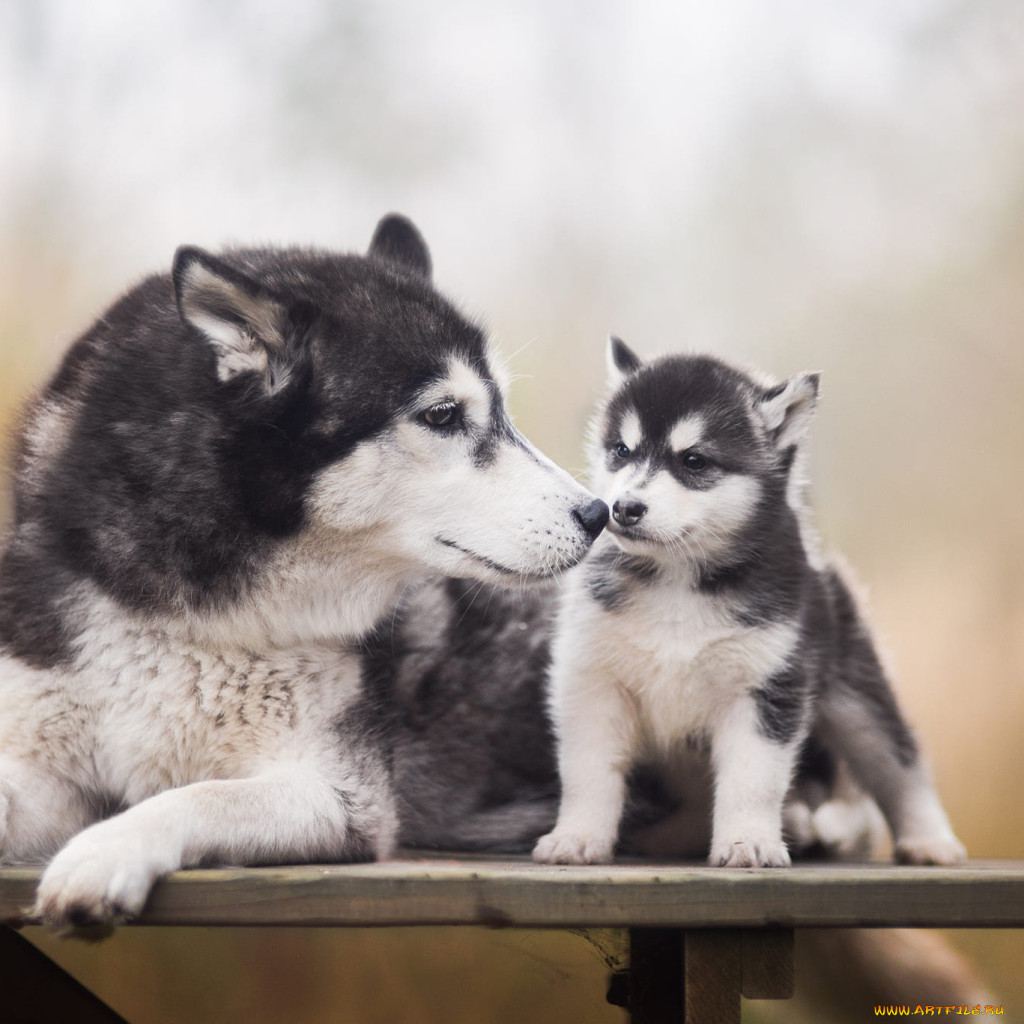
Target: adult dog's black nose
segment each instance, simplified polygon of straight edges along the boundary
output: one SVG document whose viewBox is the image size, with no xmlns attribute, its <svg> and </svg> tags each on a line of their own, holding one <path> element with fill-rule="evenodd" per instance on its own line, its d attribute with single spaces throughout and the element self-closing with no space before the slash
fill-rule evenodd
<svg viewBox="0 0 1024 1024">
<path fill-rule="evenodd" d="M 609 508 L 601 499 L 594 499 L 585 505 L 574 509 L 572 514 L 580 523 L 592 540 L 597 538 L 605 526 L 609 518 Z"/>
<path fill-rule="evenodd" d="M 612 507 L 612 515 L 617 523 L 622 526 L 633 526 L 641 520 L 647 511 L 647 504 L 635 499 L 616 500 Z"/>
</svg>

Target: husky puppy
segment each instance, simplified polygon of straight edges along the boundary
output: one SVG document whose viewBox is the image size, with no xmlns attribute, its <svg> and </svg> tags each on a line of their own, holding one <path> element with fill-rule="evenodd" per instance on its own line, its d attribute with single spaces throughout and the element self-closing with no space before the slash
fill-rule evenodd
<svg viewBox="0 0 1024 1024">
<path fill-rule="evenodd" d="M 535 845 L 535 860 L 558 863 L 604 862 L 613 857 L 629 770 L 638 763 L 653 764 L 668 780 L 691 767 L 695 748 L 707 747 L 714 789 L 709 863 L 726 866 L 781 866 L 791 863 L 783 833 L 783 803 L 809 736 L 841 763 L 878 804 L 893 834 L 896 858 L 903 862 L 949 864 L 964 858 L 880 664 L 867 627 L 840 572 L 820 555 L 804 507 L 802 449 L 817 399 L 819 375 L 805 373 L 776 386 L 710 357 L 670 356 L 644 364 L 624 343 L 612 338 L 609 351 L 612 391 L 595 424 L 592 443 L 593 483 L 613 510 L 608 532 L 568 584 L 553 645 L 550 701 L 557 736 L 562 795 L 556 828 Z"/>
<path fill-rule="evenodd" d="M 25 417 L 16 464 L 14 525 L 0 564 L 0 862 L 51 861 L 40 883 L 35 911 L 51 926 L 105 925 L 138 914 L 156 877 L 183 866 L 367 859 L 388 856 L 398 829 L 390 760 L 378 702 L 363 682 L 360 641 L 395 606 L 403 589 L 427 571 L 503 585 L 544 581 L 580 561 L 606 522 L 607 509 L 525 441 L 507 419 L 499 374 L 483 333 L 432 288 L 430 253 L 415 227 L 401 216 L 382 219 L 366 257 L 298 249 L 178 250 L 171 273 L 150 277 L 124 295 L 77 341 Z"/>
<path fill-rule="evenodd" d="M 515 590 L 448 578 L 432 578 L 407 589 L 397 610 L 364 642 L 366 682 L 387 709 L 394 787 L 399 807 L 400 846 L 452 851 L 527 852 L 555 825 L 560 797 L 554 738 L 545 697 L 561 582 Z M 787 839 L 795 855 L 862 859 L 878 844 L 883 826 L 876 805 L 851 783 L 848 770 L 815 742 L 805 745 L 785 807 Z M 711 814 L 706 759 L 698 750 L 686 750 L 687 768 L 667 779 L 653 765 L 638 763 L 627 778 L 628 795 L 619 833 L 619 849 L 631 855 L 696 858 L 707 855 Z"/>
</svg>

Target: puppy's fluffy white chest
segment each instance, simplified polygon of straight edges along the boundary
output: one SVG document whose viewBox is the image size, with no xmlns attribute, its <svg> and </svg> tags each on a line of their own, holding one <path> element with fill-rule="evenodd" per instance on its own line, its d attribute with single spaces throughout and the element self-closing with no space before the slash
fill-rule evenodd
<svg viewBox="0 0 1024 1024">
<path fill-rule="evenodd" d="M 708 733 L 732 702 L 758 688 L 785 664 L 797 639 L 792 624 L 782 624 L 754 627 L 739 624 L 724 603 L 685 584 L 656 582 L 635 590 L 621 607 L 607 609 L 590 599 L 576 580 L 566 599 L 560 633 L 556 642 L 556 666 L 551 678 L 554 687 L 562 685 L 557 661 L 561 656 L 586 663 L 590 686 L 618 688 L 628 695 L 638 744 L 665 751 L 690 735 Z"/>
</svg>

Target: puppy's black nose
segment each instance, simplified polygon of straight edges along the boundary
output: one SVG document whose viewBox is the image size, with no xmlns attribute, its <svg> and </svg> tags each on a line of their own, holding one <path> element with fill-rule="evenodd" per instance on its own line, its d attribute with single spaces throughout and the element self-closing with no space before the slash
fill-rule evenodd
<svg viewBox="0 0 1024 1024">
<path fill-rule="evenodd" d="M 612 507 L 612 515 L 617 523 L 622 526 L 633 526 L 641 520 L 647 511 L 647 505 L 636 499 L 616 500 Z"/>
<path fill-rule="evenodd" d="M 609 519 L 609 510 L 606 504 L 599 499 L 594 499 L 584 506 L 575 508 L 572 513 L 592 540 L 597 538 Z"/>
</svg>

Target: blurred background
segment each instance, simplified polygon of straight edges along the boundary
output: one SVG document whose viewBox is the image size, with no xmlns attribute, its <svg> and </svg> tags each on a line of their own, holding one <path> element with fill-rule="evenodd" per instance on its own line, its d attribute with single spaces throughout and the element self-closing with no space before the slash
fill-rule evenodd
<svg viewBox="0 0 1024 1024">
<path fill-rule="evenodd" d="M 392 208 L 413 216 L 432 246 L 438 285 L 487 324 L 517 377 L 511 401 L 519 426 L 557 461 L 581 473 L 583 427 L 602 384 L 605 336 L 612 330 L 645 355 L 680 348 L 713 350 L 784 376 L 805 368 L 825 371 L 814 449 L 815 497 L 824 536 L 847 555 L 867 588 L 909 715 L 920 729 L 955 826 L 975 858 L 1024 857 L 1019 783 L 1024 765 L 1024 483 L 1024 7 L 1015 0 L 652 0 L 648 2 L 331 0 L 91 0 L 3 0 L 0 4 L 0 419 L 13 426 L 24 397 L 53 370 L 63 349 L 128 283 L 167 266 L 178 243 L 281 242 L 364 250 L 378 216 Z M 603 956 L 578 938 L 481 932 L 216 933 L 127 931 L 95 950 L 41 942 L 132 1021 L 521 1021 L 621 1019 L 602 1003 Z M 1010 931 L 949 933 L 1012 1013 L 1024 1009 L 1023 937 Z M 799 1003 L 772 1008 L 772 1020 L 804 1020 Z"/>
</svg>

